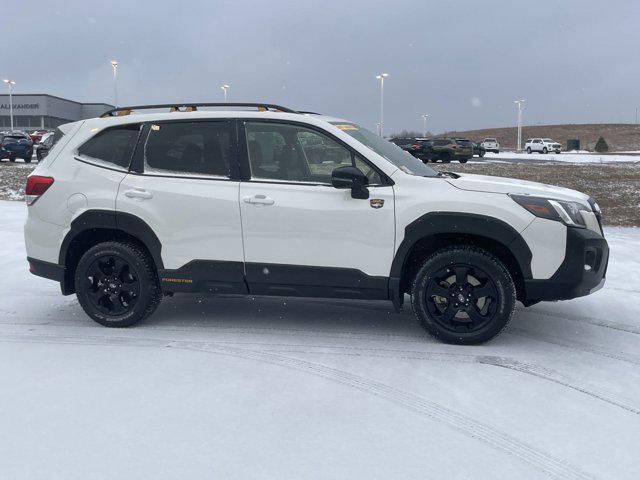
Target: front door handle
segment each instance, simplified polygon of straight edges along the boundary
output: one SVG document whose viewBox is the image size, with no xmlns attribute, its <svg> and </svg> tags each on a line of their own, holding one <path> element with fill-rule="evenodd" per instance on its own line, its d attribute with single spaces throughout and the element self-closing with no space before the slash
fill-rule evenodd
<svg viewBox="0 0 640 480">
<path fill-rule="evenodd" d="M 149 199 L 153 198 L 153 194 L 150 192 L 146 190 L 140 189 L 133 189 L 129 190 L 126 190 L 124 193 L 125 196 L 129 198 L 148 199 Z"/>
<path fill-rule="evenodd" d="M 248 196 L 243 198 L 243 202 L 255 205 L 275 205 L 275 200 L 271 198 L 264 195 L 258 194 L 260 195 Z"/>
</svg>

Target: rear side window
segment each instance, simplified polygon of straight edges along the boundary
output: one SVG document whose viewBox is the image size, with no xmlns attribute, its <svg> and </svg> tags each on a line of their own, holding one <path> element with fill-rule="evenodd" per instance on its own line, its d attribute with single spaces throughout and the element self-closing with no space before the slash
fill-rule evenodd
<svg viewBox="0 0 640 480">
<path fill-rule="evenodd" d="M 204 176 L 229 177 L 232 149 L 231 123 L 227 121 L 206 121 L 202 122 L 182 122 L 160 123 L 151 125 L 145 148 L 145 173 Z"/>
<path fill-rule="evenodd" d="M 128 170 L 140 129 L 140 125 L 134 125 L 126 125 L 105 129 L 83 144 L 78 150 L 79 155 L 86 158 L 103 162 L 123 168 Z"/>
</svg>

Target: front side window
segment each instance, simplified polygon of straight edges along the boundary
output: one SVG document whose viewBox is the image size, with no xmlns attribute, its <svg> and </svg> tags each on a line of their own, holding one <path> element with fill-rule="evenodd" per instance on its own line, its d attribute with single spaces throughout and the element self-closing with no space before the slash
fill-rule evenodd
<svg viewBox="0 0 640 480">
<path fill-rule="evenodd" d="M 272 180 L 321 184 L 330 184 L 332 171 L 340 166 L 357 166 L 367 175 L 371 184 L 380 184 L 381 180 L 377 172 L 364 160 L 352 155 L 350 150 L 324 134 L 301 126 L 277 123 L 247 122 L 245 126 L 248 153 L 252 178 L 259 180 Z"/>
<path fill-rule="evenodd" d="M 418 176 L 434 177 L 438 176 L 438 172 L 427 166 L 421 161 L 398 146 L 384 139 L 370 131 L 352 123 L 336 122 L 332 122 L 332 124 L 390 162 L 405 173 Z"/>
<path fill-rule="evenodd" d="M 130 164 L 131 159 L 138 137 L 141 125 L 135 124 L 133 125 L 126 125 L 105 129 L 83 144 L 77 151 L 80 156 L 90 160 L 95 160 L 126 169 L 128 169 Z M 54 142 L 62 135 L 57 135 L 58 131 L 54 135 Z"/>
<path fill-rule="evenodd" d="M 231 132 L 231 126 L 229 122 L 223 121 L 205 121 L 203 122 L 176 122 L 151 124 L 144 151 L 145 163 L 145 173 L 225 177 L 229 178 L 232 151 Z"/>
</svg>

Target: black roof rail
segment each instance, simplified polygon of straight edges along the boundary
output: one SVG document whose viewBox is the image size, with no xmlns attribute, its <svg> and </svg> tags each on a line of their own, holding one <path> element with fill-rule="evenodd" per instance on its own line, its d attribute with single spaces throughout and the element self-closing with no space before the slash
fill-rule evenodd
<svg viewBox="0 0 640 480">
<path fill-rule="evenodd" d="M 198 107 L 254 107 L 262 111 L 266 111 L 270 110 L 279 112 L 292 113 L 301 113 L 294 110 L 278 105 L 266 103 L 232 103 L 228 102 L 222 103 L 204 103 L 196 102 L 194 103 L 177 103 L 149 105 L 127 106 L 114 108 L 102 114 L 100 118 L 129 115 L 134 111 L 141 110 L 169 108 L 171 112 L 180 111 L 187 111 L 185 112 L 197 111 Z"/>
<path fill-rule="evenodd" d="M 317 112 L 309 111 L 299 111 L 296 113 L 311 115 L 324 115 L 322 114 Z"/>
</svg>

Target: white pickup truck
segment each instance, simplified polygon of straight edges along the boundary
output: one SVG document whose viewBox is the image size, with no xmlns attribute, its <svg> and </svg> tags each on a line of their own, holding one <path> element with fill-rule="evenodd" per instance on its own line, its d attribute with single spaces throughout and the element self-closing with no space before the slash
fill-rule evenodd
<svg viewBox="0 0 640 480">
<path fill-rule="evenodd" d="M 481 142 L 481 146 L 488 152 L 499 153 L 500 148 L 500 144 L 498 142 L 496 138 L 486 138 Z"/>
</svg>

